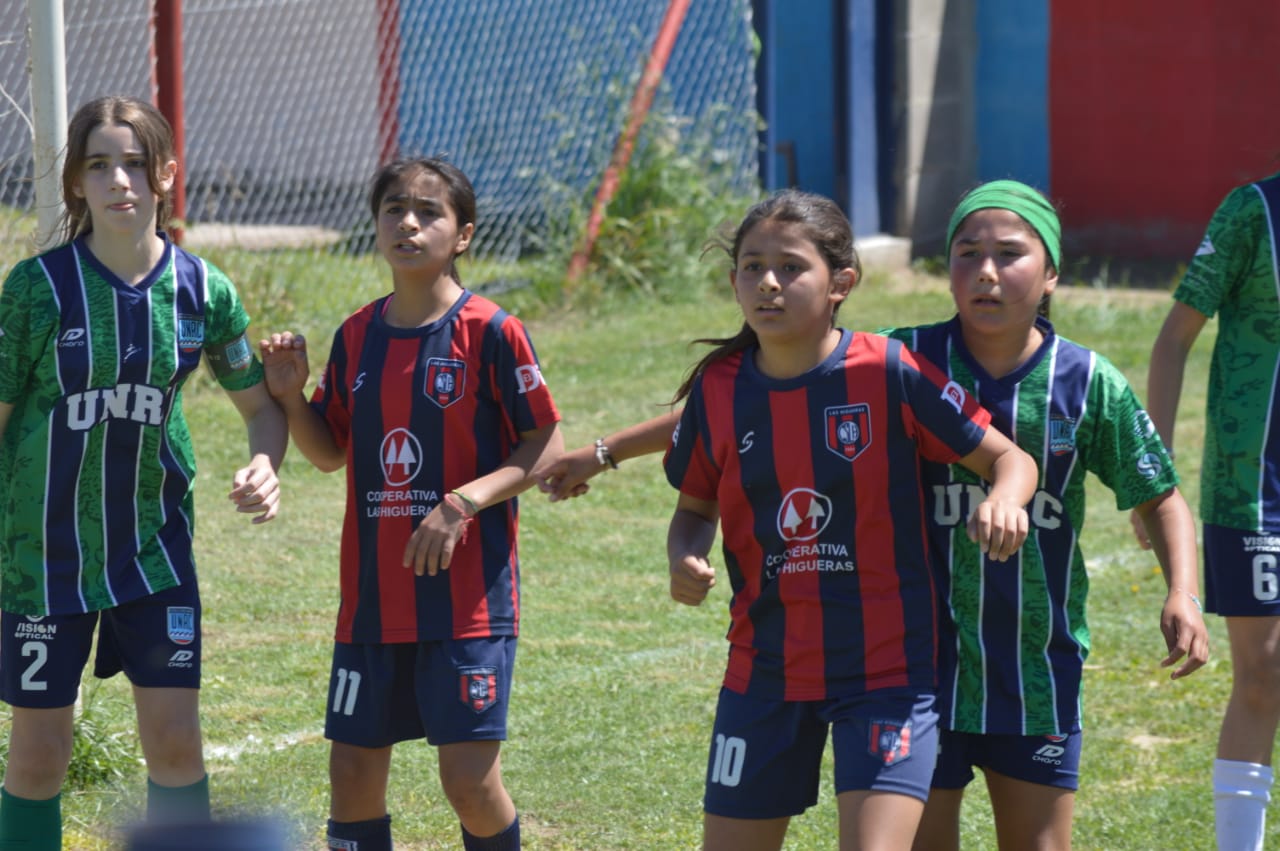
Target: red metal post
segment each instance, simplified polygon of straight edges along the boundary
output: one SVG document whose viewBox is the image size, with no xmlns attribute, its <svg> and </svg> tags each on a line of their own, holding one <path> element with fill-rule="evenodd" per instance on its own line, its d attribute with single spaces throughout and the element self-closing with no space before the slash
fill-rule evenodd
<svg viewBox="0 0 1280 851">
<path fill-rule="evenodd" d="M 400 0 L 378 0 L 377 59 L 379 86 L 379 126 L 378 130 L 379 150 L 379 164 L 387 162 L 399 153 L 400 49 L 400 23 L 399 18 Z"/>
<path fill-rule="evenodd" d="M 607 207 L 629 162 L 637 135 L 647 115 L 689 6 L 691 0 L 669 0 L 668 6 L 644 70 L 631 100 L 627 125 L 617 141 L 609 163 L 598 187 L 581 244 L 571 259 L 567 272 L 567 279 L 572 282 L 585 271 Z"/>
<path fill-rule="evenodd" d="M 180 222 L 186 217 L 185 176 L 185 137 L 183 59 L 183 20 L 181 0 L 155 0 L 153 7 L 153 20 L 155 52 L 156 105 L 172 125 L 178 170 L 172 192 L 173 218 Z M 180 243 L 184 234 L 180 223 L 170 228 L 174 242 Z"/>
</svg>

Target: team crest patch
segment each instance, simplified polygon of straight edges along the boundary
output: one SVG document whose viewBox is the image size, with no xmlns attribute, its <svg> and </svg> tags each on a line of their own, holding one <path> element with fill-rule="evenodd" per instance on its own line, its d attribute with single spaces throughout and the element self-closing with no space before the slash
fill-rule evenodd
<svg viewBox="0 0 1280 851">
<path fill-rule="evenodd" d="M 1076 420 L 1065 417 L 1051 417 L 1049 424 L 1049 433 L 1050 451 L 1055 455 L 1063 455 L 1075 450 Z"/>
<path fill-rule="evenodd" d="M 869 754 L 879 760 L 886 766 L 894 765 L 909 758 L 911 745 L 911 723 L 900 724 L 881 721 L 872 721 L 869 726 L 869 735 L 868 750 Z"/>
<path fill-rule="evenodd" d="M 466 367 L 465 362 L 454 359 L 430 358 L 427 362 L 424 393 L 441 408 L 447 408 L 461 399 L 465 387 Z"/>
<path fill-rule="evenodd" d="M 871 440 L 870 415 L 869 404 L 859 404 L 831 407 L 825 409 L 826 447 L 837 455 L 848 460 L 853 460 L 869 447 Z"/>
<path fill-rule="evenodd" d="M 483 712 L 495 703 L 497 699 L 496 668 L 491 667 L 459 668 L 460 700 L 476 712 Z"/>
<path fill-rule="evenodd" d="M 167 607 L 167 627 L 169 639 L 176 644 L 183 645 L 192 643 L 195 638 L 195 618 L 194 607 Z"/>
<path fill-rule="evenodd" d="M 184 316 L 180 315 L 177 321 L 178 343 L 179 349 L 185 353 L 191 353 L 200 349 L 204 342 L 204 319 L 197 316 Z"/>
</svg>

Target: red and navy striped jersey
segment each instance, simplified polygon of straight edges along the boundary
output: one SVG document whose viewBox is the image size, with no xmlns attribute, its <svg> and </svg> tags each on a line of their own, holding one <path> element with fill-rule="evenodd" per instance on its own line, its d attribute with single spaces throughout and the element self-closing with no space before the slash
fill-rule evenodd
<svg viewBox="0 0 1280 851">
<path fill-rule="evenodd" d="M 341 600 L 335 639 L 341 642 L 395 643 L 518 634 L 519 592 L 517 548 L 518 506 L 515 498 L 481 511 L 453 555 L 450 568 L 433 576 L 417 576 L 402 564 L 405 546 L 414 529 L 448 492 L 492 471 L 511 455 L 522 433 L 552 424 L 560 419 L 523 324 L 487 299 L 465 291 L 444 317 L 420 329 L 389 326 L 382 317 L 389 296 L 376 300 L 349 317 L 336 332 L 327 367 L 310 403 L 327 421 L 335 440 L 346 451 L 347 505 L 341 544 Z"/>
<path fill-rule="evenodd" d="M 973 451 L 983 438 L 990 417 L 968 394 L 895 340 L 844 331 L 837 349 L 818 367 L 795 379 L 773 380 L 754 367 L 754 349 L 712 364 L 695 383 L 665 462 L 668 480 L 686 495 L 719 503 L 724 563 L 732 586 L 729 662 L 724 685 L 734 691 L 769 699 L 816 700 L 899 687 L 931 690 L 936 686 L 938 609 L 929 555 L 921 479 L 922 458 L 949 463 Z"/>
</svg>

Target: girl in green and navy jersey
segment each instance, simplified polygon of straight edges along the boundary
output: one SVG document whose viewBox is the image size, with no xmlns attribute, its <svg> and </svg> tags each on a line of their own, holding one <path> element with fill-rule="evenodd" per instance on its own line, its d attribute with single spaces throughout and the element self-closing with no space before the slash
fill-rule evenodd
<svg viewBox="0 0 1280 851">
<path fill-rule="evenodd" d="M 107 97 L 83 105 L 70 122 L 63 178 L 65 243 L 13 267 L 0 294 L 0 696 L 12 707 L 9 756 L 0 798 L 0 848 L 56 849 L 61 847 L 60 789 L 71 757 L 74 701 L 96 628 L 99 637 L 94 674 L 104 678 L 124 670 L 134 688 L 141 744 L 148 768 L 148 817 L 157 820 L 207 820 L 209 802 L 198 715 L 201 611 L 192 549 L 194 456 L 182 409 L 181 386 L 203 356 L 247 424 L 250 461 L 233 475 L 229 498 L 257 524 L 272 519 L 279 509 L 278 468 L 288 440 L 284 416 L 264 388 L 262 368 L 245 336 L 249 320 L 230 281 L 219 270 L 172 244 L 162 233 L 177 167 L 169 124 L 152 106 L 129 98 Z"/>
<path fill-rule="evenodd" d="M 1280 240 L 1280 177 L 1280 173 L 1233 189 L 1214 212 L 1203 240 L 1174 294 L 1175 301 L 1155 342 L 1147 379 L 1151 418 L 1169 446 L 1173 446 L 1175 420 L 1188 353 L 1210 317 L 1220 317 L 1209 375 L 1199 511 L 1203 526 L 1206 610 L 1224 616 L 1230 644 L 1233 678 L 1231 693 L 1221 726 L 1213 775 L 1218 846 L 1223 849 L 1261 849 L 1272 780 L 1272 752 L 1280 711 L 1280 420 L 1280 271 L 1276 250 Z"/>
<path fill-rule="evenodd" d="M 992 414 L 994 424 L 1037 460 L 1040 481 L 1029 511 L 1032 528 L 1019 554 L 1007 564 L 994 563 L 975 549 L 964 535 L 964 520 L 983 490 L 976 478 L 957 466 L 928 465 L 924 477 L 945 602 L 954 623 L 954 637 L 944 651 L 939 697 L 942 731 L 939 760 L 915 846 L 921 849 L 958 849 L 961 799 L 975 767 L 984 771 L 1001 849 L 1069 849 L 1082 733 L 1080 685 L 1090 640 L 1085 616 L 1088 582 L 1079 543 L 1084 521 L 1085 475 L 1091 471 L 1114 492 L 1118 509 L 1135 508 L 1146 525 L 1169 587 L 1160 622 L 1174 679 L 1191 673 L 1207 660 L 1207 634 L 1199 609 L 1194 518 L 1176 487 L 1178 479 L 1156 431 L 1122 374 L 1101 355 L 1057 335 L 1047 316 L 1048 300 L 1058 281 L 1060 228 L 1055 210 L 1038 191 L 1015 181 L 997 181 L 974 188 L 958 204 L 948 227 L 949 269 L 956 316 L 944 323 L 892 332 L 974 395 Z"/>
</svg>

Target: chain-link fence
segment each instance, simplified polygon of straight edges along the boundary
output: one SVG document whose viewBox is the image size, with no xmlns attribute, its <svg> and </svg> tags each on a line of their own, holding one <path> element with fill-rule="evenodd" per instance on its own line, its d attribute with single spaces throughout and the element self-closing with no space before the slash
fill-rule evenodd
<svg viewBox="0 0 1280 851">
<path fill-rule="evenodd" d="M 385 150 L 446 155 L 470 174 L 478 189 L 481 219 L 476 254 L 510 260 L 529 249 L 539 224 L 564 213 L 550 203 L 555 199 L 588 197 L 625 122 L 625 110 L 668 3 L 664 0 L 343 0 L 187 0 L 183 3 L 186 219 L 192 236 L 221 227 L 245 237 L 265 225 L 344 235 L 368 220 L 363 193 Z M 753 46 L 749 0 L 699 0 L 691 4 L 669 62 L 657 108 L 699 126 L 728 172 L 741 176 L 740 190 L 757 185 Z M 156 85 L 151 0 L 65 0 L 68 109 L 103 93 L 121 93 L 151 99 Z M 0 240 L 28 242 L 34 223 L 27 0 L 0 1 Z"/>
</svg>

